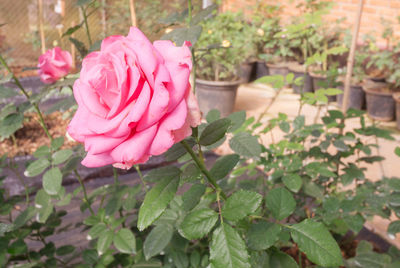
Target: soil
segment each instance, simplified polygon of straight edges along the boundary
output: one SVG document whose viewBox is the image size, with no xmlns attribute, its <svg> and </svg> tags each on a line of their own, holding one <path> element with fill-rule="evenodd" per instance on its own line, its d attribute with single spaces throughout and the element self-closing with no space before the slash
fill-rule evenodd
<svg viewBox="0 0 400 268">
<path fill-rule="evenodd" d="M 365 81 L 363 84 L 363 86 L 364 90 L 369 91 L 384 93 L 385 95 L 390 94 L 392 94 L 393 90 L 390 89 L 388 84 L 383 82 L 374 82 L 369 80 L 365 80 Z M 386 93 L 388 94 L 385 94 Z"/>
<path fill-rule="evenodd" d="M 287 65 L 290 71 L 294 72 L 303 73 L 306 71 L 306 66 L 298 63 L 296 62 L 291 62 L 287 63 Z"/>
<path fill-rule="evenodd" d="M 44 131 L 39 124 L 38 117 L 35 113 L 27 113 L 25 117 L 23 128 L 19 129 L 15 134 L 16 144 L 14 144 L 11 138 L 2 141 L 0 145 L 0 155 L 6 153 L 10 157 L 26 155 L 30 155 L 38 149 L 41 146 L 50 144 L 49 140 Z M 56 138 L 61 136 L 65 137 L 67 127 L 70 120 L 66 120 L 62 118 L 62 113 L 56 112 L 49 115 L 44 115 L 44 119 L 51 135 Z M 71 141 L 65 138 L 64 148 L 70 148 L 78 144 L 77 142 Z"/>
</svg>

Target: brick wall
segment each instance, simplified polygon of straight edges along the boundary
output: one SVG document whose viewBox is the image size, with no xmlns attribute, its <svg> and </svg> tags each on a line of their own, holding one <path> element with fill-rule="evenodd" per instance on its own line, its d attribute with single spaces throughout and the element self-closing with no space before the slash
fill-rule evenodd
<svg viewBox="0 0 400 268">
<path fill-rule="evenodd" d="M 383 47 L 387 44 L 381 37 L 383 31 L 383 27 L 381 23 L 381 18 L 391 22 L 394 30 L 394 37 L 400 40 L 400 24 L 397 19 L 400 14 L 400 0 L 364 0 L 364 4 L 360 32 L 359 42 L 361 42 L 363 34 L 371 33 L 378 39 L 378 45 Z M 337 19 L 344 18 L 343 26 L 348 27 L 353 25 L 357 10 L 359 0 L 328 0 L 333 2 L 333 7 L 331 10 L 330 14 L 324 17 L 327 21 L 333 21 Z M 284 24 L 289 22 L 291 17 L 300 14 L 296 6 L 302 0 L 263 0 L 263 2 L 273 5 L 281 5 L 282 9 L 282 23 Z M 232 10 L 236 11 L 240 10 L 249 15 L 257 0 L 223 0 L 222 10 Z"/>
</svg>

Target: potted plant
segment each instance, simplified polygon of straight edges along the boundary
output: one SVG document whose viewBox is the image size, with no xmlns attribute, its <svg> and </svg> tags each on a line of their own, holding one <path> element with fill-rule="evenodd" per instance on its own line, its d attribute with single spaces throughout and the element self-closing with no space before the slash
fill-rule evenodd
<svg viewBox="0 0 400 268">
<path fill-rule="evenodd" d="M 273 36 L 281 30 L 280 25 L 280 16 L 279 18 L 280 7 L 275 5 L 269 5 L 259 1 L 256 5 L 252 18 L 252 38 L 254 45 L 255 49 L 256 67 L 255 75 L 257 79 L 258 78 L 267 75 L 281 74 L 282 70 L 284 75 L 287 71 L 285 72 L 286 66 L 284 69 L 280 66 L 277 68 L 270 64 L 271 68 L 267 67 L 270 63 L 263 55 L 271 49 L 275 49 L 276 45 L 278 39 Z"/>
<path fill-rule="evenodd" d="M 285 37 L 289 40 L 291 49 L 292 49 L 294 55 L 295 61 L 288 63 L 288 70 L 294 74 L 295 79 L 301 77 L 303 78 L 302 85 L 299 86 L 295 84 L 292 86 L 295 93 L 312 92 L 313 88 L 312 78 L 309 73 L 309 66 L 307 63 L 307 59 L 316 53 L 315 44 L 321 41 L 319 39 L 318 31 L 322 24 L 322 15 L 326 14 L 331 5 L 330 2 L 309 0 L 297 5 L 301 12 L 300 16 L 296 17 L 291 24 L 287 25 L 283 30 L 276 35 L 277 38 L 281 37 Z"/>
<path fill-rule="evenodd" d="M 207 20 L 202 23 L 203 30 L 202 34 L 196 44 L 196 60 L 197 64 L 196 73 L 197 77 L 196 82 L 196 93 L 198 98 L 201 111 L 206 115 L 210 109 L 218 109 L 222 116 L 226 116 L 233 111 L 237 90 L 241 82 L 238 72 L 238 66 L 243 62 L 243 55 L 247 54 L 245 42 L 242 35 L 246 29 L 240 13 L 227 12 L 221 13 L 212 18 Z"/>
<path fill-rule="evenodd" d="M 275 35 L 265 44 L 264 48 L 265 54 L 259 55 L 267 64 L 270 75 L 283 75 L 285 76 L 288 72 L 288 63 L 294 56 L 291 45 L 291 41 L 286 37 L 287 36 L 283 34 L 280 36 Z"/>
<path fill-rule="evenodd" d="M 368 67 L 373 68 L 375 76 L 369 76 L 369 79 L 366 79 L 363 86 L 366 96 L 367 109 L 368 115 L 374 119 L 382 121 L 393 121 L 395 114 L 395 102 L 393 98 L 393 93 L 399 88 L 400 84 L 397 73 L 399 64 L 398 63 L 398 58 L 399 44 L 397 47 L 392 50 L 382 50 L 372 55 L 367 66 Z M 375 75 L 379 73 L 379 77 Z"/>
<path fill-rule="evenodd" d="M 310 49 L 313 53 L 306 61 L 306 65 L 309 66 L 310 74 L 312 78 L 314 91 L 321 89 L 334 88 L 338 86 L 337 80 L 339 63 L 339 56 L 348 50 L 342 43 L 341 37 L 342 29 L 337 22 L 333 27 L 331 27 L 321 23 L 316 26 L 314 34 L 311 35 L 308 41 L 310 44 Z M 331 102 L 336 100 L 336 96 L 334 95 L 327 98 Z"/>
<path fill-rule="evenodd" d="M 365 107 L 365 93 L 362 88 L 363 81 L 366 79 L 366 75 L 364 67 L 364 63 L 368 56 L 368 47 L 362 45 L 355 54 L 353 69 L 352 75 L 350 83 L 350 91 L 349 95 L 348 108 L 352 108 L 356 109 L 361 110 Z M 344 91 L 344 84 L 346 71 L 346 67 L 341 70 L 337 81 L 339 84 L 338 88 Z M 341 108 L 343 101 L 343 94 L 339 94 L 337 97 L 337 103 Z"/>
</svg>

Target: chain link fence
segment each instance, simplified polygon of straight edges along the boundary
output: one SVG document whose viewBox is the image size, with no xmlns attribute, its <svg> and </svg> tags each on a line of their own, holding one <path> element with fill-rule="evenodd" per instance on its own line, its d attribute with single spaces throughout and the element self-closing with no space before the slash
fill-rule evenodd
<svg viewBox="0 0 400 268">
<path fill-rule="evenodd" d="M 0 0 L 0 25 L 4 24 L 0 29 L 0 52 L 5 55 L 10 65 L 14 68 L 19 68 L 35 66 L 41 53 L 41 40 L 39 32 L 39 0 Z M 72 51 L 72 45 L 68 38 L 61 36 L 67 29 L 82 22 L 83 18 L 81 11 L 76 4 L 76 0 L 42 0 L 43 6 L 43 25 L 46 49 L 59 46 L 68 51 Z M 131 24 L 129 4 L 129 0 L 97 0 L 97 7 L 89 9 L 90 16 L 88 20 L 91 35 L 94 42 L 102 39 L 106 36 L 117 34 L 126 35 Z M 138 27 L 151 39 L 158 39 L 164 32 L 164 26 L 159 23 L 159 19 L 165 17 L 171 12 L 179 11 L 186 7 L 186 0 L 135 0 L 135 7 Z M 74 37 L 84 43 L 88 48 L 88 41 L 85 31 L 83 27 L 74 33 Z M 201 7 L 201 0 L 194 1 L 195 6 Z"/>
</svg>

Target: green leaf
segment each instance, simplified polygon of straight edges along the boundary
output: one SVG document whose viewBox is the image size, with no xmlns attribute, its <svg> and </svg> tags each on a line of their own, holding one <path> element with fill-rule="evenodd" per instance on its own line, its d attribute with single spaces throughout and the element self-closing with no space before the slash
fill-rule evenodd
<svg viewBox="0 0 400 268">
<path fill-rule="evenodd" d="M 393 221 L 390 223 L 388 228 L 387 231 L 388 234 L 393 236 L 395 237 L 398 232 L 399 234 L 400 230 L 400 222 L 398 219 L 397 221 Z"/>
<path fill-rule="evenodd" d="M 111 216 L 115 214 L 120 208 L 122 204 L 122 201 L 120 197 L 116 195 L 112 195 L 110 199 L 108 201 L 105 207 L 105 214 Z"/>
<path fill-rule="evenodd" d="M 223 118 L 213 122 L 206 126 L 206 127 L 201 134 L 199 142 L 201 145 L 206 146 L 211 145 L 223 138 L 225 134 L 231 123 L 229 119 L 225 118 Z"/>
<path fill-rule="evenodd" d="M 298 116 L 294 119 L 293 124 L 294 129 L 298 129 L 302 128 L 305 124 L 305 116 L 303 115 L 299 115 L 301 116 Z"/>
<path fill-rule="evenodd" d="M 187 152 L 186 150 L 181 143 L 176 143 L 165 153 L 164 154 L 165 160 L 168 161 L 174 161 L 185 155 Z M 186 139 L 185 141 L 192 147 L 196 144 L 195 143 L 194 139 Z"/>
<path fill-rule="evenodd" d="M 15 113 L 17 113 L 17 107 L 12 103 L 10 103 L 1 108 L 0 113 L 0 119 L 3 119 L 9 115 Z"/>
<path fill-rule="evenodd" d="M 213 109 L 211 110 L 207 113 L 206 118 L 207 122 L 210 123 L 215 121 L 219 119 L 220 119 L 220 111 L 217 109 Z"/>
<path fill-rule="evenodd" d="M 291 193 L 284 188 L 276 188 L 274 189 L 273 189 L 267 194 L 266 199 L 266 204 L 269 209 L 270 209 L 274 217 L 278 220 L 282 220 L 292 214 L 296 206 L 296 203 Z"/>
<path fill-rule="evenodd" d="M 23 239 L 19 239 L 17 240 L 7 247 L 7 252 L 10 254 L 15 256 L 20 255 L 26 253 L 27 253 L 28 249 L 26 244 Z"/>
<path fill-rule="evenodd" d="M 235 229 L 234 229 L 226 223 L 222 223 L 214 232 L 212 238 L 210 249 L 210 258 L 212 267 L 217 268 L 250 268 L 249 258 L 244 241 L 242 239 Z"/>
<path fill-rule="evenodd" d="M 12 88 L 5 87 L 1 85 L 0 86 L 0 99 L 4 99 L 14 97 L 19 95 L 19 93 L 16 89 Z"/>
<path fill-rule="evenodd" d="M 162 180 L 165 178 L 179 178 L 181 172 L 180 169 L 174 166 L 164 166 L 166 167 L 162 167 L 154 169 L 153 169 L 146 174 L 143 179 L 146 181 L 151 182 L 157 182 Z"/>
<path fill-rule="evenodd" d="M 288 133 L 290 132 L 290 124 L 288 122 L 284 121 L 283 121 L 279 123 L 279 127 L 283 132 Z"/>
<path fill-rule="evenodd" d="M 51 197 L 42 189 L 41 189 L 36 193 L 35 200 L 35 206 L 38 210 L 37 215 L 37 221 L 41 223 L 45 223 L 53 211 L 53 205 L 51 202 Z"/>
<path fill-rule="evenodd" d="M 52 158 L 53 160 L 53 164 L 56 165 L 63 163 L 69 159 L 72 155 L 73 153 L 73 151 L 69 149 L 65 149 L 63 150 L 57 151 L 53 154 Z"/>
<path fill-rule="evenodd" d="M 182 46 L 182 45 L 185 41 L 189 41 L 194 46 L 202 32 L 202 28 L 200 25 L 196 25 L 188 28 L 177 28 L 161 37 L 162 40 L 170 40 L 176 43 L 177 46 Z"/>
<path fill-rule="evenodd" d="M 269 222 L 263 222 L 256 223 L 251 225 L 247 235 L 248 239 L 248 245 L 250 249 L 257 250 L 265 250 L 269 248 L 274 245 L 277 240 L 278 240 L 279 236 L 278 236 L 281 231 L 281 227 L 277 224 Z"/>
<path fill-rule="evenodd" d="M 270 256 L 270 263 L 269 263 L 271 268 L 297 268 L 299 267 L 295 260 L 292 257 L 285 253 L 278 251 L 274 251 Z"/>
<path fill-rule="evenodd" d="M 198 209 L 187 214 L 180 226 L 180 231 L 183 236 L 189 240 L 198 239 L 202 238 L 209 233 L 217 221 L 218 219 L 218 215 L 215 211 L 208 208 Z"/>
<path fill-rule="evenodd" d="M 240 132 L 232 138 L 229 142 L 230 148 L 238 154 L 245 157 L 258 157 L 261 153 L 261 147 L 256 137 L 253 136 L 247 132 Z"/>
<path fill-rule="evenodd" d="M 59 168 L 55 167 L 47 171 L 43 176 L 43 182 L 42 180 L 43 189 L 50 195 L 54 195 L 58 194 L 61 189 L 62 179 L 62 174 Z"/>
<path fill-rule="evenodd" d="M 3 137 L 7 138 L 11 135 L 13 134 L 19 129 L 23 127 L 23 122 L 24 118 L 23 114 L 17 113 L 12 113 L 4 118 L 4 119 L 0 121 L 0 136 Z"/>
<path fill-rule="evenodd" d="M 94 266 L 97 263 L 98 259 L 98 255 L 96 250 L 94 249 L 87 249 L 83 251 L 82 257 L 84 261 L 90 265 Z"/>
<path fill-rule="evenodd" d="M 239 190 L 230 196 L 226 201 L 222 209 L 222 216 L 227 219 L 234 221 L 239 220 L 250 214 L 255 212 L 261 204 L 262 200 L 262 196 L 255 192 L 243 190 Z"/>
<path fill-rule="evenodd" d="M 166 208 L 169 203 L 174 197 L 178 187 L 179 183 L 179 177 L 167 177 L 158 182 L 146 195 L 142 205 L 141 206 L 139 212 L 137 225 L 139 230 L 142 231 L 154 222 L 162 213 Z"/>
<path fill-rule="evenodd" d="M 213 166 L 210 170 L 210 173 L 215 180 L 219 180 L 223 178 L 228 175 L 238 162 L 240 158 L 239 155 L 235 154 L 230 154 L 232 155 L 226 155 L 217 159 L 217 160 Z"/>
<path fill-rule="evenodd" d="M 304 184 L 304 192 L 308 195 L 321 200 L 323 199 L 323 190 L 315 183 L 310 181 L 310 182 Z"/>
<path fill-rule="evenodd" d="M 85 47 L 84 43 L 74 38 L 70 37 L 69 38 L 70 42 L 74 45 L 79 52 L 82 58 L 84 58 L 88 52 L 87 48 Z"/>
<path fill-rule="evenodd" d="M 14 226 L 13 224 L 8 224 L 0 222 L 0 237 L 1 237 L 6 233 L 12 231 Z"/>
<path fill-rule="evenodd" d="M 49 157 L 51 154 L 50 148 L 48 146 L 44 145 L 44 146 L 39 147 L 33 154 L 34 157 L 38 158 L 45 157 Z"/>
<path fill-rule="evenodd" d="M 76 5 L 78 6 L 82 6 L 91 2 L 92 1 L 94 0 L 77 0 Z"/>
<path fill-rule="evenodd" d="M 189 211 L 195 207 L 199 202 L 206 189 L 206 187 L 202 184 L 194 184 L 190 189 L 183 194 L 182 198 L 183 204 L 183 208 L 187 211 Z"/>
<path fill-rule="evenodd" d="M 395 150 L 395 154 L 400 157 L 400 147 L 396 147 Z"/>
<path fill-rule="evenodd" d="M 250 263 L 252 268 L 271 268 L 269 264 L 269 255 L 264 251 L 252 251 L 250 257 Z"/>
<path fill-rule="evenodd" d="M 87 238 L 89 240 L 95 239 L 108 230 L 108 229 L 105 223 L 101 222 L 100 222 L 96 224 L 91 228 L 90 229 L 88 233 Z"/>
<path fill-rule="evenodd" d="M 28 208 L 18 215 L 16 219 L 15 219 L 13 223 L 14 225 L 14 229 L 16 230 L 23 226 L 26 222 L 34 217 L 36 211 L 34 207 L 28 207 Z"/>
<path fill-rule="evenodd" d="M 302 185 L 302 181 L 301 177 L 297 174 L 289 173 L 291 174 L 287 174 L 282 177 L 282 180 L 286 187 L 293 192 L 297 193 L 300 189 Z"/>
<path fill-rule="evenodd" d="M 160 253 L 169 243 L 172 237 L 173 233 L 173 228 L 172 226 L 168 224 L 163 224 L 165 225 L 158 225 L 153 229 L 152 230 L 146 238 L 143 245 L 143 250 L 146 260 L 148 260 L 152 257 Z"/>
<path fill-rule="evenodd" d="M 341 140 L 334 140 L 333 143 L 334 146 L 336 147 L 338 151 L 345 152 L 349 150 L 349 147 Z"/>
<path fill-rule="evenodd" d="M 50 162 L 46 159 L 45 158 L 41 158 L 37 160 L 36 160 L 30 164 L 28 166 L 24 174 L 27 177 L 32 177 L 36 176 L 40 174 L 47 168 L 50 166 Z"/>
<path fill-rule="evenodd" d="M 64 256 L 72 253 L 73 251 L 74 253 L 75 247 L 71 245 L 64 245 L 66 246 L 62 246 L 56 249 L 56 254 L 59 256 Z"/>
<path fill-rule="evenodd" d="M 63 37 L 68 36 L 72 34 L 78 30 L 82 27 L 82 24 L 77 24 L 79 25 L 76 25 L 67 29 L 68 30 L 64 32 L 62 36 Z"/>
<path fill-rule="evenodd" d="M 51 148 L 54 150 L 58 150 L 64 143 L 64 137 L 58 137 L 54 139 L 51 143 Z"/>
<path fill-rule="evenodd" d="M 231 120 L 231 125 L 228 129 L 228 132 L 233 132 L 240 128 L 246 120 L 246 112 L 244 111 L 237 111 L 239 112 L 235 112 L 229 115 L 227 118 Z"/>
<path fill-rule="evenodd" d="M 325 267 L 338 266 L 342 265 L 342 257 L 340 249 L 337 243 L 333 238 L 328 230 L 324 227 L 322 223 L 316 222 L 310 219 L 306 219 L 300 223 L 292 225 L 290 228 L 292 238 L 294 242 L 298 244 L 299 249 L 307 255 L 308 259 L 317 264 Z"/>
<path fill-rule="evenodd" d="M 135 254 L 136 250 L 136 242 L 135 237 L 131 230 L 126 228 L 121 228 L 115 235 L 113 239 L 113 242 L 115 246 L 120 252 L 128 254 Z"/>
<path fill-rule="evenodd" d="M 207 7 L 208 8 L 203 9 L 196 14 L 193 18 L 192 21 L 192 25 L 195 25 L 206 19 L 213 14 L 213 12 L 219 7 L 217 6 L 219 5 L 213 4 Z"/>
<path fill-rule="evenodd" d="M 106 252 L 109 248 L 113 240 L 114 235 L 113 231 L 109 230 L 107 230 L 101 233 L 97 242 L 97 251 L 99 255 L 101 255 Z"/>
</svg>

